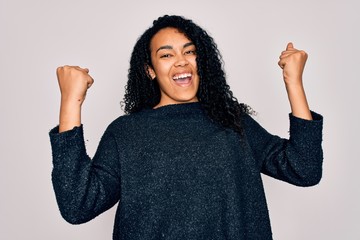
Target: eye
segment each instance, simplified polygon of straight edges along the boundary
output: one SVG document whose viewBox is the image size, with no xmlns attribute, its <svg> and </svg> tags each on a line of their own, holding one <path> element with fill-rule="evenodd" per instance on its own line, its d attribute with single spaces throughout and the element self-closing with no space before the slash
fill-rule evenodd
<svg viewBox="0 0 360 240">
<path fill-rule="evenodd" d="M 184 53 L 186 55 L 196 55 L 196 51 L 194 50 L 189 50 Z"/>
<path fill-rule="evenodd" d="M 171 54 L 163 54 L 159 57 L 162 58 L 170 58 L 171 56 Z"/>
</svg>

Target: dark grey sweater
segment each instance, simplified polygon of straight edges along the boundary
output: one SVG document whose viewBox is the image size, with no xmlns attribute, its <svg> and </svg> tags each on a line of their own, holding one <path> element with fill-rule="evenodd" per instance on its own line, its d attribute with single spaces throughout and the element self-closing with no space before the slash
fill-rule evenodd
<svg viewBox="0 0 360 240">
<path fill-rule="evenodd" d="M 115 219 L 113 239 L 133 240 L 164 239 L 194 240 L 257 239 L 261 240 L 272 239 L 269 216 L 260 173 L 264 173 L 281 180 L 300 186 L 309 186 L 319 183 L 322 173 L 322 117 L 313 112 L 313 121 L 304 120 L 290 116 L 290 139 L 286 140 L 270 134 L 249 116 L 244 117 L 245 136 L 242 141 L 239 135 L 232 130 L 223 128 L 209 120 L 198 103 L 189 103 L 162 107 L 120 117 L 109 125 L 102 138 L 96 153 L 92 160 L 87 156 L 81 127 L 59 134 L 56 127 L 50 133 L 53 155 L 53 166 L 52 179 L 57 200 L 62 216 L 70 223 L 79 224 L 90 220 L 119 202 Z"/>
</svg>

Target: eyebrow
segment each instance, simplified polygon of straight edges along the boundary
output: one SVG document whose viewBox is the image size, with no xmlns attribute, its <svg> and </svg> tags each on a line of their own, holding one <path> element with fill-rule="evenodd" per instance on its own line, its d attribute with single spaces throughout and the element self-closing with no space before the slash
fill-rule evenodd
<svg viewBox="0 0 360 240">
<path fill-rule="evenodd" d="M 164 49 L 172 49 L 174 48 L 170 45 L 163 45 L 165 46 L 160 46 L 162 47 L 158 48 L 156 52 L 157 52 Z M 194 43 L 193 42 L 189 42 L 185 44 L 184 43 L 183 48 L 185 48 L 189 46 L 194 45 Z"/>
</svg>

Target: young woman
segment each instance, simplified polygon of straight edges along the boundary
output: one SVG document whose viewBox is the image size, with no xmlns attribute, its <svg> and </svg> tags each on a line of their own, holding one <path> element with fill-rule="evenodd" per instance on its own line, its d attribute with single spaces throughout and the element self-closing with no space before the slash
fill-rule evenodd
<svg viewBox="0 0 360 240">
<path fill-rule="evenodd" d="M 260 173 L 300 186 L 310 186 L 319 183 L 322 173 L 322 116 L 309 110 L 302 82 L 302 75 L 307 56 L 305 52 L 295 49 L 290 42 L 281 54 L 279 64 L 282 69 L 291 108 L 290 121 L 290 139 L 284 139 L 270 134 L 251 118 L 251 108 L 238 102 L 227 85 L 219 52 L 212 38 L 202 29 L 191 21 L 178 16 L 163 16 L 156 20 L 153 24 L 137 41 L 132 54 L 124 103 L 126 115 L 120 117 L 110 124 L 103 135 L 96 153 L 92 160 L 86 155 L 81 118 L 81 106 L 85 98 L 86 92 L 93 82 L 88 69 L 71 66 L 58 67 L 57 73 L 61 94 L 60 124 L 50 132 L 53 154 L 53 167 L 52 177 L 55 193 L 62 216 L 69 222 L 75 224 L 89 221 L 119 202 L 115 219 L 113 239 L 272 239 L 269 216 Z"/>
</svg>

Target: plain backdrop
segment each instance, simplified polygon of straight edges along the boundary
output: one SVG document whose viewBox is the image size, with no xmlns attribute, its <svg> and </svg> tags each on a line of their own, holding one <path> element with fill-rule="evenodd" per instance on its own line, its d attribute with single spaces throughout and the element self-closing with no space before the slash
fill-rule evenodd
<svg viewBox="0 0 360 240">
<path fill-rule="evenodd" d="M 60 96 L 55 73 L 57 66 L 68 64 L 88 67 L 95 80 L 93 87 L 89 90 L 83 109 L 83 119 L 88 155 L 93 156 L 100 138 L 108 124 L 118 116 L 123 114 L 120 105 L 124 92 L 131 51 L 137 39 L 151 24 L 154 19 L 165 14 L 176 14 L 191 18 L 213 36 L 223 56 L 229 85 L 239 101 L 249 104 L 259 113 L 256 118 L 269 132 L 288 138 L 288 114 L 290 110 L 280 69 L 277 65 L 278 57 L 288 41 L 292 41 L 297 48 L 307 50 L 309 57 L 304 75 L 305 88 L 311 109 L 324 115 L 323 147 L 324 151 L 323 179 L 319 185 L 309 188 L 300 188 L 263 176 L 269 208 L 274 239 L 283 240 L 324 239 L 328 240 L 337 239 L 355 240 L 360 239 L 360 231 L 359 140 L 360 46 L 360 9 L 358 0 L 343 0 L 293 1 L 289 0 L 217 1 L 201 0 L 165 1 L 65 0 L 60 1 L 46 0 L 0 0 L 0 149 L 1 158 L 0 175 L 0 240 L 35 239 L 50 239 L 55 240 L 72 239 L 111 239 L 115 208 L 82 225 L 70 225 L 61 218 L 51 184 L 52 159 L 48 133 L 58 122 Z"/>
</svg>

